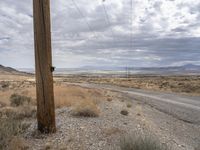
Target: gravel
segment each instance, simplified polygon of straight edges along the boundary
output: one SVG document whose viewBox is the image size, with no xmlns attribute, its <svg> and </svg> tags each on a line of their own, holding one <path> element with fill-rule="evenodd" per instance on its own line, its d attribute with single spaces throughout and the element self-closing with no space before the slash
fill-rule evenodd
<svg viewBox="0 0 200 150">
<path fill-rule="evenodd" d="M 100 116 L 95 118 L 83 117 L 76 117 L 71 114 L 73 109 L 69 107 L 61 108 L 56 110 L 56 115 L 57 131 L 55 134 L 43 135 L 37 132 L 36 120 L 32 120 L 32 124 L 24 135 L 24 137 L 30 145 L 30 149 L 37 150 L 43 149 L 70 150 L 120 150 L 119 146 L 120 138 L 127 134 L 129 135 L 136 132 L 142 134 L 151 133 L 159 138 L 162 143 L 170 145 L 170 150 L 195 150 L 189 143 L 182 141 L 180 137 L 170 132 L 170 125 L 166 123 L 171 119 L 171 120 L 175 121 L 173 117 L 169 115 L 159 111 L 150 106 L 146 104 L 139 103 L 138 100 L 136 101 L 125 95 L 113 92 L 110 92 L 113 100 L 111 101 L 102 101 L 98 106 L 101 111 Z M 126 116 L 120 114 L 120 112 L 124 109 L 128 110 L 128 115 Z M 133 106 L 131 108 L 127 108 L 127 102 Z M 179 119 L 176 123 L 182 123 Z M 186 124 L 185 129 L 189 128 Z M 177 127 L 176 130 L 180 130 Z M 172 125 L 176 125 L 175 123 Z"/>
</svg>

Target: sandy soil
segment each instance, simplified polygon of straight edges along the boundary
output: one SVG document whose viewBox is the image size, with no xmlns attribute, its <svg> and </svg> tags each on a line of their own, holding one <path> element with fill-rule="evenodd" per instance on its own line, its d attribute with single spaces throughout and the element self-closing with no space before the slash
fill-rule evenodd
<svg viewBox="0 0 200 150">
<path fill-rule="evenodd" d="M 24 121 L 29 123 L 30 127 L 20 136 L 23 140 L 22 144 L 27 145 L 27 149 L 40 149 L 85 150 L 92 150 L 96 149 L 103 150 L 115 150 L 119 149 L 120 138 L 127 135 L 138 133 L 141 135 L 150 134 L 156 137 L 165 145 L 169 146 L 171 150 L 194 150 L 200 142 L 200 126 L 198 125 L 188 123 L 178 119 L 175 117 L 160 111 L 139 99 L 132 98 L 122 93 L 110 91 L 110 90 L 84 88 L 79 86 L 67 84 L 65 79 L 57 78 L 57 82 L 55 82 L 55 93 L 56 113 L 57 131 L 55 134 L 43 135 L 37 132 L 36 117 L 24 118 Z M 12 93 L 16 93 L 27 96 L 32 97 L 32 101 L 31 105 L 36 105 L 35 88 L 35 82 L 30 78 L 26 78 L 25 80 L 9 81 L 0 81 L 0 103 L 4 104 L 0 110 L 9 106 L 10 102 L 9 99 Z M 79 117 L 72 115 L 78 103 L 83 103 L 82 107 L 91 106 L 96 109 L 98 109 L 98 117 Z M 123 115 L 119 112 L 123 110 L 128 111 L 128 115 Z M 15 142 L 11 145 L 17 144 Z"/>
<path fill-rule="evenodd" d="M 53 149 L 92 150 L 96 149 L 105 150 L 119 150 L 119 139 L 125 135 L 130 135 L 135 133 L 144 134 L 150 134 L 159 138 L 161 142 L 169 146 L 171 150 L 193 150 L 197 146 L 197 142 L 199 134 L 199 126 L 188 124 L 171 116 L 157 110 L 146 104 L 142 103 L 120 94 L 107 91 L 109 93 L 109 97 L 112 97 L 112 101 L 106 101 L 102 102 L 98 105 L 101 111 L 100 117 L 96 118 L 87 118 L 73 117 L 71 114 L 71 108 L 62 108 L 57 110 L 57 119 L 58 129 L 57 133 L 49 136 L 43 136 L 39 134 L 37 135 L 33 134 L 36 129 L 36 125 L 35 120 L 32 124 L 25 136 L 26 139 L 29 144 L 33 145 L 34 149 L 42 149 L 49 145 Z M 121 115 L 120 111 L 125 108 L 129 112 L 128 116 Z M 131 104 L 131 108 L 127 108 L 127 104 Z M 196 138 L 196 141 L 193 140 Z"/>
<path fill-rule="evenodd" d="M 180 93 L 188 95 L 200 95 L 200 76 L 158 76 L 144 75 L 140 75 L 130 76 L 129 78 L 110 76 L 105 77 L 91 76 L 82 76 L 76 75 L 78 76 L 68 76 L 62 77 L 61 76 L 60 81 L 73 82 L 80 82 L 82 83 L 86 82 L 91 83 L 108 84 L 120 86 L 125 87 L 129 87 L 141 89 L 145 89 L 155 91 L 165 91 L 169 92 Z"/>
</svg>

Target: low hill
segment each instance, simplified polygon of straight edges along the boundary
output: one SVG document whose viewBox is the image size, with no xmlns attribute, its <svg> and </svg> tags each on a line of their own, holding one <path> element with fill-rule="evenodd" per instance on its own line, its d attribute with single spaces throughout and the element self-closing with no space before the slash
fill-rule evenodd
<svg viewBox="0 0 200 150">
<path fill-rule="evenodd" d="M 21 72 L 15 69 L 10 67 L 6 67 L 2 65 L 0 65 L 0 75 L 25 75 L 28 73 L 22 72 Z"/>
</svg>

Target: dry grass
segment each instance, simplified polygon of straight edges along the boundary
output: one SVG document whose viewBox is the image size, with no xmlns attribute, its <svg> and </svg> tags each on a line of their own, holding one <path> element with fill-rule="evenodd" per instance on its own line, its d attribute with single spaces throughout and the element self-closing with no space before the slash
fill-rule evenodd
<svg viewBox="0 0 200 150">
<path fill-rule="evenodd" d="M 143 115 L 143 110 L 141 104 L 137 104 L 135 110 L 137 116 L 139 116 Z"/>
<path fill-rule="evenodd" d="M 129 108 L 133 107 L 132 106 L 132 104 L 128 103 L 127 106 Z"/>
<path fill-rule="evenodd" d="M 10 105 L 16 107 L 21 106 L 27 104 L 25 105 L 29 105 L 31 101 L 31 97 L 29 97 L 17 94 L 16 95 L 15 93 L 11 95 L 10 100 Z"/>
<path fill-rule="evenodd" d="M 29 76 L 29 75 L 26 76 L 22 75 L 18 75 L 4 74 L 0 74 L 0 81 L 6 80 L 5 81 L 7 80 L 12 81 L 22 81 L 26 80 L 30 78 L 33 78 L 33 76 Z"/>
<path fill-rule="evenodd" d="M 87 104 L 89 102 L 97 104 L 104 99 L 102 93 L 96 90 L 88 89 L 77 86 L 69 85 L 65 86 L 55 86 L 55 102 L 57 109 L 58 107 L 67 106 L 74 106 L 78 104 L 76 103 L 82 103 L 83 101 Z"/>
<path fill-rule="evenodd" d="M 54 86 L 55 104 L 56 108 L 74 106 L 78 103 L 82 102 L 83 101 L 90 101 L 93 103 L 97 104 L 101 102 L 103 100 L 105 100 L 105 96 L 104 98 L 103 93 L 101 90 L 90 89 L 84 88 L 78 86 L 70 85 L 56 85 Z M 0 91 L 0 95 L 1 99 L 0 98 L 0 103 L 8 106 L 10 105 L 10 101 L 9 100 L 12 94 L 15 93 L 22 96 L 31 97 L 31 105 L 36 105 L 36 90 L 33 84 L 32 86 L 31 86 L 27 88 L 19 88 L 16 90 L 12 90 L 12 89 L 4 91 Z"/>
<path fill-rule="evenodd" d="M 10 107 L 6 106 L 8 107 L 2 107 L 4 108 L 0 109 L 0 117 L 12 118 L 14 119 L 21 120 L 25 118 L 34 118 L 36 115 L 36 107 L 32 106 L 22 106 L 15 108 L 17 107 Z"/>
<path fill-rule="evenodd" d="M 2 108 L 6 106 L 7 105 L 2 102 L 0 102 L 0 108 Z"/>
<path fill-rule="evenodd" d="M 92 102 L 87 100 L 88 101 L 83 101 L 79 103 L 76 104 L 73 108 L 72 115 L 76 116 L 85 117 L 98 117 L 100 113 L 100 111 L 98 107 L 95 103 Z"/>
<path fill-rule="evenodd" d="M 95 90 L 87 89 L 76 86 L 69 85 L 67 86 L 55 86 L 55 101 L 56 107 L 69 106 L 73 106 L 80 102 L 84 101 L 88 102 L 89 101 L 97 103 L 103 99 L 103 96 L 99 92 Z"/>
<path fill-rule="evenodd" d="M 165 146 L 167 145 L 162 145 L 158 139 L 150 135 L 146 135 L 142 136 L 141 135 L 133 134 L 134 135 L 129 135 L 122 138 L 121 138 L 120 142 L 120 146 L 121 150 L 167 150 L 169 149 Z"/>
<path fill-rule="evenodd" d="M 100 90 L 90 89 L 80 87 L 80 86 L 61 84 L 56 83 L 54 87 L 55 103 L 56 108 L 66 107 L 70 107 L 70 105 L 73 109 L 73 115 L 78 116 L 91 117 L 95 117 L 99 116 L 100 112 L 98 105 L 101 101 L 107 99 L 103 95 L 104 92 Z M 0 112 L 1 117 L 3 113 L 3 115 L 9 118 L 11 117 L 17 119 L 22 119 L 26 118 L 35 117 L 36 113 L 36 90 L 33 83 L 31 87 L 30 85 L 26 85 L 27 83 L 20 82 L 16 84 L 15 84 L 13 89 L 8 90 L 4 91 L 0 91 L 0 95 L 4 96 L 3 102 L 1 102 L 1 98 L 0 101 L 1 103 L 5 103 L 5 101 L 7 106 L 2 108 Z M 19 106 L 17 107 L 9 107 L 9 105 L 14 106 Z M 9 103 L 9 98 L 11 102 L 11 104 L 9 104 Z M 20 87 L 16 89 L 15 87 Z M 13 93 L 17 93 L 18 94 L 13 94 Z"/>
<path fill-rule="evenodd" d="M 160 76 L 142 75 L 134 75 L 129 78 L 117 77 L 119 78 L 113 78 L 108 76 L 99 78 L 100 77 L 89 76 L 91 77 L 85 76 L 86 77 L 76 76 L 77 77 L 71 76 L 65 77 L 64 81 L 71 82 L 85 82 L 101 84 L 108 84 L 120 86 L 125 87 L 129 87 L 141 89 L 146 89 L 156 91 L 165 91 L 182 93 L 190 95 L 200 95 L 200 76 L 194 76 L 190 75 L 186 76 Z"/>
<path fill-rule="evenodd" d="M 120 133 L 124 132 L 123 131 L 116 127 L 111 127 L 113 128 L 105 128 L 103 131 L 103 132 L 106 136 L 110 136 Z"/>
<path fill-rule="evenodd" d="M 27 146 L 22 138 L 20 138 L 20 135 L 24 133 L 24 131 L 31 125 L 25 121 L 26 118 L 30 118 L 29 119 L 36 116 L 36 109 L 34 106 L 26 105 L 20 105 L 19 107 L 15 107 L 5 106 L 1 108 L 0 109 L 0 149 L 3 149 L 8 150 L 6 149 L 13 150 L 23 150 L 27 149 Z"/>
<path fill-rule="evenodd" d="M 10 103 L 9 98 L 10 100 L 10 97 L 13 93 L 14 92 L 10 90 L 8 91 L 0 91 L 0 102 L 4 104 L 5 105 L 9 105 Z"/>
<path fill-rule="evenodd" d="M 13 137 L 10 142 L 9 145 L 9 150 L 28 150 L 29 148 L 28 144 L 26 143 L 25 139 L 18 137 Z"/>
<path fill-rule="evenodd" d="M 111 99 L 113 98 L 109 97 L 108 96 L 107 101 L 111 102 L 113 100 Z"/>
<path fill-rule="evenodd" d="M 27 129 L 29 125 L 22 123 L 22 121 L 21 120 L 17 120 L 12 118 L 0 118 L 0 149 L 11 149 L 9 148 L 11 141 L 12 141 L 14 137 L 18 137 L 21 134 Z"/>
<path fill-rule="evenodd" d="M 193 149 L 195 150 L 199 150 L 200 148 L 200 143 Z"/>
</svg>

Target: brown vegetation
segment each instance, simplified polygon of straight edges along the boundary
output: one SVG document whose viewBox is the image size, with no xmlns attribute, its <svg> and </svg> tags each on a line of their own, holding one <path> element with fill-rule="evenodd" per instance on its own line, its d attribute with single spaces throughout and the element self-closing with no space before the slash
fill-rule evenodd
<svg viewBox="0 0 200 150">
<path fill-rule="evenodd" d="M 128 127 L 128 123 L 130 117 L 135 116 L 138 120 L 143 119 L 144 113 L 142 108 L 140 104 L 137 105 L 127 100 L 126 97 L 120 96 L 108 91 L 85 88 L 75 85 L 71 85 L 61 82 L 55 82 L 54 92 L 55 96 L 55 102 L 56 108 L 67 107 L 71 107 L 58 110 L 59 113 L 62 110 L 69 110 L 73 116 L 68 116 L 68 114 L 58 115 L 58 116 L 66 116 L 66 118 L 71 117 L 79 125 L 79 117 L 96 117 L 101 116 L 100 121 L 106 115 L 113 115 L 113 117 L 116 113 L 118 118 L 112 120 L 116 120 L 119 118 L 127 119 L 127 123 L 122 121 L 115 124 L 124 123 L 123 126 L 126 124 Z M 30 122 L 34 120 L 36 113 L 36 100 L 35 83 L 27 81 L 11 82 L 2 82 L 0 93 L 0 145 L 5 149 L 10 145 L 20 149 L 27 149 L 26 141 L 22 138 L 20 136 L 26 129 L 29 125 L 23 122 Z M 103 82 L 107 84 L 111 84 L 129 87 L 130 86 L 136 86 L 137 82 L 134 78 L 125 79 L 119 78 L 113 79 L 109 78 L 109 80 L 101 78 L 91 81 L 96 83 Z M 124 131 L 120 126 L 110 126 L 112 127 L 103 126 L 101 132 L 104 136 L 109 138 L 115 135 L 120 135 L 125 132 L 130 131 L 128 129 Z M 157 89 L 158 85 L 156 84 L 163 84 L 159 90 L 163 90 L 170 91 L 177 88 L 176 86 L 168 86 L 168 83 L 162 83 L 164 82 L 157 83 L 156 79 L 161 77 L 153 78 L 152 76 L 150 86 L 148 86 L 144 83 L 140 82 L 140 88 L 148 87 L 150 89 Z M 125 146 L 125 150 L 127 145 L 132 147 L 136 145 L 142 141 L 144 145 L 148 145 L 152 146 L 151 140 L 149 144 L 147 139 L 138 139 L 137 137 L 133 137 L 125 140 L 120 143 L 122 150 Z M 179 76 L 177 79 L 169 80 L 170 84 L 176 85 L 180 86 L 186 83 L 186 81 L 189 85 L 190 80 L 186 80 L 183 84 L 181 79 L 179 82 Z M 48 142 L 45 146 L 45 149 L 54 148 L 53 145 L 49 145 Z M 83 128 L 78 126 L 80 133 L 85 130 L 84 126 Z M 61 122 L 63 126 L 67 119 L 62 119 Z M 188 88 L 188 93 L 192 94 L 191 89 L 193 88 Z M 99 118 L 87 119 L 85 120 L 93 120 L 89 123 Z M 105 101 L 109 101 L 104 104 L 100 102 L 105 100 Z M 192 84 L 196 78 L 191 78 Z M 169 77 L 163 77 L 162 81 L 165 80 Z M 86 82 L 91 82 L 89 77 Z M 193 89 L 196 93 L 199 89 L 198 90 L 198 86 L 196 90 Z M 197 86 L 196 83 L 190 86 Z M 150 77 L 149 81 L 143 80 L 145 82 L 150 82 Z M 198 84 L 199 79 L 195 80 Z M 181 93 L 184 89 L 180 89 Z M 13 127 L 14 123 L 17 126 Z M 106 119 L 106 126 L 108 121 Z M 99 108 L 101 108 L 101 113 Z M 69 130 L 64 130 L 67 132 Z M 134 123 L 131 123 L 132 126 Z"/>
<path fill-rule="evenodd" d="M 20 120 L 19 120 L 12 118 L 1 118 L 0 116 L 0 149 L 13 149 L 9 147 L 14 145 L 12 144 L 20 144 L 20 145 L 23 143 L 16 142 L 16 139 L 20 138 L 18 136 L 24 132 L 28 127 L 29 125 L 24 123 Z M 15 139 L 15 143 L 12 142 L 14 142 L 13 140 Z"/>
<path fill-rule="evenodd" d="M 146 89 L 156 91 L 166 91 L 171 92 L 184 93 L 190 95 L 200 95 L 200 76 L 190 76 L 192 75 L 184 76 L 160 76 L 142 75 L 137 75 L 133 76 L 129 77 L 131 78 L 117 77 L 115 78 L 107 76 L 108 77 L 101 77 L 101 78 L 93 76 L 87 77 L 89 76 L 78 76 L 75 78 L 71 76 L 64 77 L 63 81 L 68 82 L 85 82 L 103 84 L 108 84 L 120 86 L 125 87 L 129 87 L 141 89 Z"/>
<path fill-rule="evenodd" d="M 56 108 L 60 108 L 64 106 L 68 107 L 70 106 L 74 106 L 78 103 L 82 102 L 83 101 L 90 101 L 96 104 L 100 103 L 101 101 L 105 99 L 105 96 L 103 96 L 103 91 L 99 90 L 83 88 L 78 86 L 70 85 L 62 85 L 56 84 L 54 88 L 55 102 Z M 33 82 L 30 86 L 25 85 L 28 83 L 22 83 L 20 82 L 16 84 L 14 83 L 10 83 L 13 88 L 4 91 L 0 91 L 0 95 L 1 99 L 0 100 L 0 104 L 4 106 L 6 105 L 9 106 L 11 101 L 11 106 L 18 106 L 30 103 L 30 105 L 36 106 L 36 92 L 35 85 Z"/>
<path fill-rule="evenodd" d="M 154 136 L 147 135 L 141 136 L 141 133 L 140 135 L 134 134 L 133 135 L 129 135 L 122 138 L 121 138 L 120 142 L 120 146 L 121 150 L 168 150 L 167 146 L 162 144 L 161 143 L 158 139 L 153 137 Z"/>
<path fill-rule="evenodd" d="M 111 99 L 113 98 L 109 97 L 108 96 L 107 101 L 111 102 L 113 100 Z"/>
<path fill-rule="evenodd" d="M 132 106 L 129 102 L 127 105 L 128 108 L 131 108 Z"/>
<path fill-rule="evenodd" d="M 96 104 L 94 102 L 88 101 L 83 101 L 81 102 L 76 104 L 73 109 L 72 114 L 75 116 L 90 117 L 98 117 L 100 113 L 100 111 Z"/>
<path fill-rule="evenodd" d="M 114 127 L 111 128 L 105 128 L 103 131 L 103 132 L 106 136 L 110 136 L 120 133 L 124 132 L 118 128 Z"/>
<path fill-rule="evenodd" d="M 27 104 L 28 105 L 31 101 L 31 97 L 29 97 L 17 94 L 15 94 L 15 93 L 11 95 L 10 100 L 10 105 L 16 107 L 21 106 Z"/>
<path fill-rule="evenodd" d="M 29 125 L 24 123 L 29 120 L 36 117 L 36 97 L 35 82 L 24 82 L 19 81 L 15 82 L 11 82 L 0 82 L 1 87 L 0 94 L 1 99 L 0 100 L 0 149 L 13 149 L 13 145 L 17 149 L 26 149 L 27 147 L 25 140 L 20 136 L 26 129 Z M 107 99 L 103 95 L 103 91 L 99 90 L 90 89 L 84 88 L 77 86 L 72 85 L 60 84 L 56 83 L 54 88 L 55 98 L 55 102 L 56 108 L 65 107 L 73 107 L 73 115 L 78 116 L 91 117 L 95 117 L 99 116 L 100 112 L 98 105 L 102 100 Z"/>
</svg>

